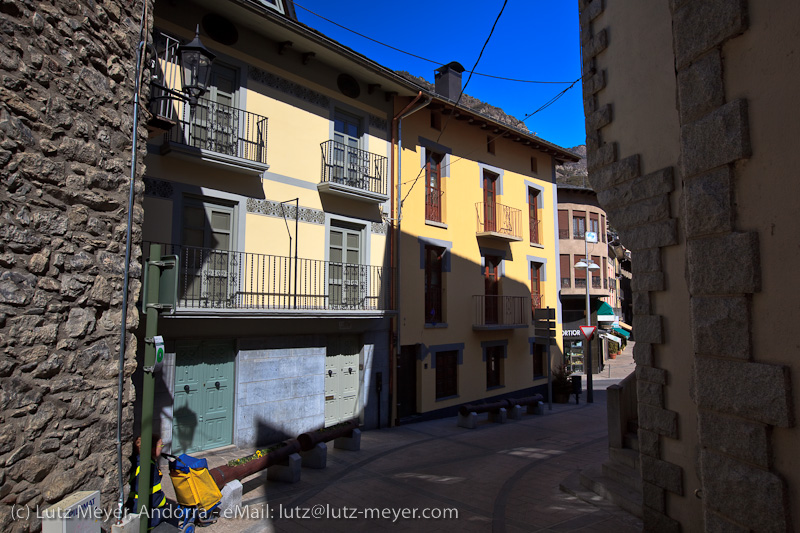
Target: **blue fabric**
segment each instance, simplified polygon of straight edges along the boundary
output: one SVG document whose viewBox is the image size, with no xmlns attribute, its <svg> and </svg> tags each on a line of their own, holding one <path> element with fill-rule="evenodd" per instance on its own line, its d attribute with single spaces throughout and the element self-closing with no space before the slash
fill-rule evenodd
<svg viewBox="0 0 800 533">
<path fill-rule="evenodd" d="M 208 464 L 206 459 L 195 458 L 186 454 L 181 454 L 174 462 L 170 462 L 170 469 L 179 471 L 183 473 L 189 473 L 190 469 L 208 469 Z"/>
</svg>

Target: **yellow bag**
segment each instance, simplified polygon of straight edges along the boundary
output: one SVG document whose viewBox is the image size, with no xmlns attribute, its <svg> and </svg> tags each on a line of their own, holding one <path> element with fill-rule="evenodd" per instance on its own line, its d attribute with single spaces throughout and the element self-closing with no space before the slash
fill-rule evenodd
<svg viewBox="0 0 800 533">
<path fill-rule="evenodd" d="M 177 503 L 186 506 L 198 506 L 205 510 L 209 510 L 221 501 L 221 493 L 219 489 L 207 469 L 189 469 L 189 473 L 184 473 L 177 470 L 171 470 L 170 475 L 175 491 Z"/>
</svg>

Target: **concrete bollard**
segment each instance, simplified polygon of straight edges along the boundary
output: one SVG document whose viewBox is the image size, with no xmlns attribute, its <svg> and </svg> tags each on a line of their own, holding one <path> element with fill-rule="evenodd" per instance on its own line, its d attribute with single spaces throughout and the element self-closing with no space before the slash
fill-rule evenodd
<svg viewBox="0 0 800 533">
<path fill-rule="evenodd" d="M 475 429 L 477 426 L 477 413 L 473 412 L 468 413 L 470 414 L 464 415 L 458 414 L 457 427 L 461 427 L 469 429 Z"/>
<path fill-rule="evenodd" d="M 339 449 L 351 451 L 360 451 L 361 433 L 359 429 L 354 429 L 352 433 L 352 437 L 341 437 L 334 439 L 334 448 Z"/>
<path fill-rule="evenodd" d="M 220 513 L 231 512 L 241 507 L 243 492 L 243 486 L 239 480 L 234 480 L 225 484 L 221 491 L 222 497 L 219 507 Z"/>
<path fill-rule="evenodd" d="M 535 404 L 531 404 L 527 406 L 527 413 L 537 415 L 544 415 L 544 404 L 540 401 Z"/>
<path fill-rule="evenodd" d="M 522 407 L 518 405 L 513 405 L 509 411 L 508 412 L 508 418 L 512 420 L 518 420 L 522 419 Z"/>
<path fill-rule="evenodd" d="M 489 412 L 489 421 L 492 422 L 501 424 L 507 422 L 507 411 L 505 408 L 501 408 L 496 412 Z"/>
<path fill-rule="evenodd" d="M 326 443 L 317 443 L 311 450 L 299 452 L 302 459 L 302 466 L 308 468 L 319 469 L 323 469 L 326 467 L 327 459 L 327 447 Z"/>
<path fill-rule="evenodd" d="M 292 453 L 283 463 L 274 465 L 267 468 L 267 479 L 271 481 L 278 481 L 286 483 L 295 483 L 300 480 L 301 474 L 302 459 L 298 453 Z"/>
</svg>

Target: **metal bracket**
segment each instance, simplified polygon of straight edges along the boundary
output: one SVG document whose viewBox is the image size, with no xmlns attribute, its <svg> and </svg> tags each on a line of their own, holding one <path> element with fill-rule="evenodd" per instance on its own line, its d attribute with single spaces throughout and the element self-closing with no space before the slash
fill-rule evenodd
<svg viewBox="0 0 800 533">
<path fill-rule="evenodd" d="M 155 365 L 151 366 L 147 366 L 143 367 L 143 371 L 146 373 L 150 374 L 154 373 L 155 367 Z"/>
<path fill-rule="evenodd" d="M 147 308 L 152 308 L 158 310 L 170 309 L 170 311 L 173 307 L 173 306 L 169 304 L 159 303 L 151 303 L 146 305 Z"/>
</svg>

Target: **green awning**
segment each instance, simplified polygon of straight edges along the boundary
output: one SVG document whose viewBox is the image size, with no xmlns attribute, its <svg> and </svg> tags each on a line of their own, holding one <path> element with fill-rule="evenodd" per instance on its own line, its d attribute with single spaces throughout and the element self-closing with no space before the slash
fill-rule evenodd
<svg viewBox="0 0 800 533">
<path fill-rule="evenodd" d="M 600 301 L 595 311 L 599 315 L 613 315 L 615 314 L 613 309 L 607 302 Z"/>
<path fill-rule="evenodd" d="M 627 339 L 630 337 L 630 333 L 622 328 L 616 326 L 612 328 L 613 331 Z"/>
</svg>

